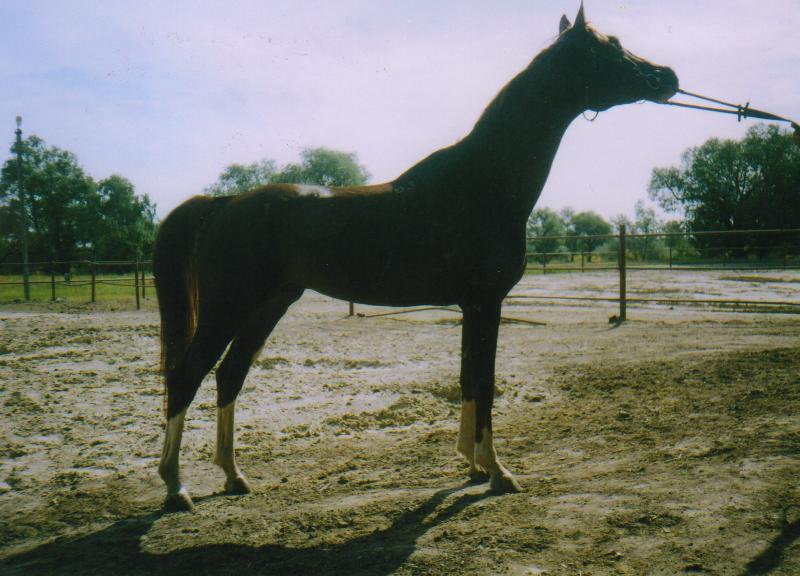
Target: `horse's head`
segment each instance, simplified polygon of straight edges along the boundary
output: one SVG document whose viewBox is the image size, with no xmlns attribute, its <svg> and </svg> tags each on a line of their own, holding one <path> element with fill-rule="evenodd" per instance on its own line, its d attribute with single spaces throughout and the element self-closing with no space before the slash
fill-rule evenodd
<svg viewBox="0 0 800 576">
<path fill-rule="evenodd" d="M 613 106 L 643 100 L 667 100 L 678 90 L 678 78 L 671 68 L 654 64 L 624 49 L 618 38 L 600 33 L 587 24 L 582 3 L 573 25 L 564 15 L 561 20 L 558 43 L 563 43 L 570 56 L 575 74 L 576 90 L 582 92 L 585 108 L 597 111 L 605 110 Z"/>
</svg>

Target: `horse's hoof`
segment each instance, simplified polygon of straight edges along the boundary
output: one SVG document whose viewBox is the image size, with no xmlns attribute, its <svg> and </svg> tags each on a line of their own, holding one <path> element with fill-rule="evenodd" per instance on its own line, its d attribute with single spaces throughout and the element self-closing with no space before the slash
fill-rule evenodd
<svg viewBox="0 0 800 576">
<path fill-rule="evenodd" d="M 251 494 L 252 490 L 247 480 L 242 476 L 237 476 L 237 477 L 228 479 L 225 483 L 225 490 L 226 494 L 239 495 Z"/>
<path fill-rule="evenodd" d="M 485 483 L 490 479 L 490 475 L 485 472 L 478 470 L 471 470 L 468 474 L 470 483 L 477 484 Z"/>
<path fill-rule="evenodd" d="M 163 504 L 163 511 L 168 513 L 173 512 L 178 512 L 193 511 L 193 503 L 186 489 L 182 487 L 177 493 L 168 495 Z"/>
<path fill-rule="evenodd" d="M 524 491 L 521 487 L 511 475 L 497 474 L 490 479 L 490 487 L 491 491 L 499 494 L 518 493 Z"/>
</svg>

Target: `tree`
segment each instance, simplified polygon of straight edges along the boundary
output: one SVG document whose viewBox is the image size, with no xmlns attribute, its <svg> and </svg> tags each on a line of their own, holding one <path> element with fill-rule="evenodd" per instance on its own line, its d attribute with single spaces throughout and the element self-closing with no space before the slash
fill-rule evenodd
<svg viewBox="0 0 800 576">
<path fill-rule="evenodd" d="M 654 209 L 645 205 L 644 201 L 640 199 L 635 204 L 634 211 L 635 219 L 629 232 L 643 235 L 656 234 L 661 231 L 662 223 Z M 647 236 L 637 238 L 631 238 L 629 245 L 634 257 L 641 260 L 646 260 L 658 252 L 662 244 L 658 238 Z"/>
<path fill-rule="evenodd" d="M 592 257 L 591 253 L 605 242 L 606 239 L 596 237 L 610 234 L 611 230 L 610 224 L 598 214 L 592 211 L 584 211 L 574 215 L 572 219 L 573 233 L 579 240 L 580 251 L 588 253 L 588 261 L 591 262 Z"/>
<path fill-rule="evenodd" d="M 564 236 L 564 222 L 559 214 L 548 208 L 542 208 L 533 210 L 528 220 L 527 225 L 528 246 L 540 262 L 545 264 L 552 260 L 555 254 L 562 246 L 562 240 L 553 236 Z"/>
<path fill-rule="evenodd" d="M 668 235 L 664 240 L 666 245 L 671 252 L 673 258 L 677 257 L 696 256 L 696 252 L 692 248 L 688 238 L 685 234 L 686 232 L 685 222 L 680 220 L 670 220 L 663 224 L 662 231 Z"/>
<path fill-rule="evenodd" d="M 365 184 L 369 178 L 369 174 L 363 166 L 359 165 L 356 154 L 342 152 L 325 148 L 306 148 L 301 153 L 301 163 L 290 163 L 279 169 L 274 160 L 266 159 L 248 165 L 232 164 L 223 170 L 216 182 L 204 189 L 205 193 L 214 196 L 235 195 L 269 183 L 284 183 L 309 184 L 327 186 L 356 186 Z"/>
<path fill-rule="evenodd" d="M 122 176 L 113 175 L 97 184 L 96 209 L 92 214 L 91 233 L 90 240 L 96 259 L 105 260 L 116 259 L 129 260 L 149 256 L 152 251 L 155 233 L 155 206 L 146 194 L 141 197 L 136 196 L 133 184 Z"/>
<path fill-rule="evenodd" d="M 648 194 L 668 212 L 685 214 L 688 231 L 767 229 L 784 229 L 800 227 L 800 148 L 794 143 L 790 134 L 773 125 L 762 125 L 750 128 L 741 141 L 710 139 L 700 146 L 686 150 L 682 155 L 680 167 L 657 168 L 653 170 Z M 735 246 L 738 251 L 763 251 L 786 240 L 786 236 L 738 236 L 722 239 L 700 235 L 695 242 L 702 247 Z"/>
<path fill-rule="evenodd" d="M 325 186 L 356 186 L 365 184 L 369 178 L 369 174 L 363 166 L 359 165 L 356 154 L 352 153 L 346 153 L 321 147 L 319 148 L 306 148 L 301 153 L 301 164 L 290 163 L 274 176 L 273 181 L 283 183 L 296 183 L 313 184 Z"/>
<path fill-rule="evenodd" d="M 204 189 L 205 193 L 212 196 L 235 195 L 271 182 L 277 171 L 276 162 L 266 159 L 261 161 L 246 165 L 238 164 L 233 164 L 224 169 L 215 183 Z"/>
<path fill-rule="evenodd" d="M 29 247 L 32 260 L 73 260 L 76 248 L 87 241 L 85 225 L 88 210 L 94 190 L 94 182 L 85 174 L 73 153 L 54 147 L 48 147 L 41 138 L 31 136 L 21 142 L 22 168 L 22 183 L 25 188 L 28 218 L 30 228 Z M 20 213 L 18 200 L 16 159 L 12 158 L 6 161 L 0 174 L 0 200 L 7 204 L 18 218 Z"/>
<path fill-rule="evenodd" d="M 32 261 L 68 261 L 77 259 L 79 251 L 96 251 L 105 246 L 109 250 L 95 255 L 111 259 L 128 258 L 149 255 L 155 224 L 155 207 L 146 196 L 140 198 L 135 195 L 132 184 L 120 176 L 113 176 L 98 184 L 83 170 L 74 154 L 56 147 L 50 147 L 39 137 L 31 136 L 21 142 L 22 172 L 22 184 L 25 190 L 30 257 Z M 18 249 L 20 242 L 19 233 L 20 211 L 17 183 L 17 158 L 6 160 L 0 171 L 0 231 L 6 243 Z"/>
</svg>

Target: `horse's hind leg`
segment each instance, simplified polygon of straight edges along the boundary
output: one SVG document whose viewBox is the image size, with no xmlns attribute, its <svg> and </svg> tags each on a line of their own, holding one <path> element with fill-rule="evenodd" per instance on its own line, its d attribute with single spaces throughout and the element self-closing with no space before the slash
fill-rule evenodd
<svg viewBox="0 0 800 576">
<path fill-rule="evenodd" d="M 218 395 L 217 448 L 215 463 L 221 467 L 226 474 L 225 491 L 234 494 L 246 494 L 252 490 L 236 464 L 234 448 L 234 423 L 235 401 L 242 387 L 250 366 L 257 356 L 267 338 L 290 305 L 300 297 L 302 289 L 283 292 L 270 299 L 266 305 L 240 328 L 216 374 Z"/>
<path fill-rule="evenodd" d="M 215 325 L 201 322 L 183 358 L 178 365 L 167 374 L 167 423 L 164 446 L 158 471 L 167 488 L 167 495 L 164 505 L 166 509 L 191 510 L 192 501 L 180 478 L 179 459 L 184 420 L 187 408 L 192 401 L 205 375 L 209 372 L 224 350 L 230 340 L 230 327 Z"/>
</svg>

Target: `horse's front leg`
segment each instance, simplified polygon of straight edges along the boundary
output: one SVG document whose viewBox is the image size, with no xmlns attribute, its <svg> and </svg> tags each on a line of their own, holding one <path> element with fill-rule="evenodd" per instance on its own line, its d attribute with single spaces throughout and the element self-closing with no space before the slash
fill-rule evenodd
<svg viewBox="0 0 800 576">
<path fill-rule="evenodd" d="M 475 480 L 484 473 L 489 475 L 491 489 L 498 492 L 517 492 L 521 489 L 508 470 L 499 462 L 493 443 L 491 410 L 493 405 L 496 348 L 500 319 L 501 302 L 476 305 L 463 305 L 461 385 L 462 391 L 462 414 L 458 449 L 470 462 L 470 476 Z"/>
</svg>

